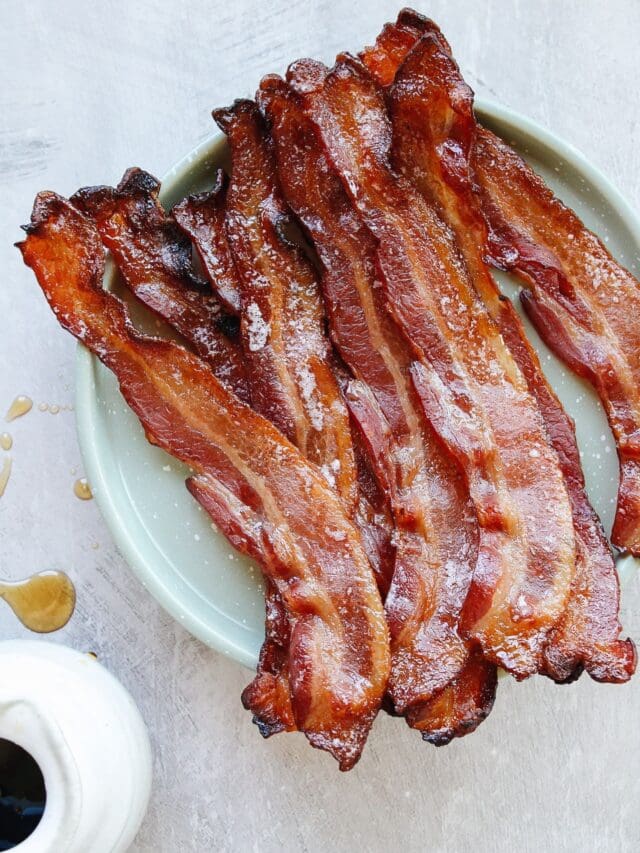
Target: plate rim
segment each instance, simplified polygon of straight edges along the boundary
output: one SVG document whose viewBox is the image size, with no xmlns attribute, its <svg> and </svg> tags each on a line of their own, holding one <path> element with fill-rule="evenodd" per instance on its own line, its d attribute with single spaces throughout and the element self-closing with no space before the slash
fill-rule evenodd
<svg viewBox="0 0 640 853">
<path fill-rule="evenodd" d="M 163 580 L 127 528 L 126 513 L 121 511 L 109 486 L 109 478 L 102 459 L 99 444 L 94 438 L 97 432 L 97 419 L 100 415 L 95 394 L 95 370 L 100 361 L 81 344 L 77 344 L 75 365 L 75 417 L 78 440 L 86 475 L 94 491 L 96 503 L 117 548 L 136 577 L 167 613 L 195 637 L 210 647 L 249 668 L 255 668 L 256 658 L 252 653 L 229 637 L 223 630 L 202 619 L 195 613 L 182 605 L 172 590 L 168 579 Z M 636 243 L 640 246 L 640 218 L 616 186 L 574 146 L 528 117 L 510 108 L 482 98 L 477 98 L 475 108 L 480 118 L 495 122 L 521 136 L 528 136 L 563 159 L 565 163 L 586 175 L 591 183 L 621 218 Z M 214 132 L 178 161 L 161 179 L 160 201 L 172 193 L 174 185 L 188 178 L 195 164 L 217 155 L 224 144 L 224 133 Z M 622 587 L 631 572 L 639 564 L 632 556 L 621 556 L 616 561 Z"/>
</svg>

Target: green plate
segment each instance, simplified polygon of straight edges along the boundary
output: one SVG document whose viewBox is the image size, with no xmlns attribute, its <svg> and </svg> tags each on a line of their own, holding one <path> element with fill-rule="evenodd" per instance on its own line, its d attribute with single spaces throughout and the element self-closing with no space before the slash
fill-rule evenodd
<svg viewBox="0 0 640 853">
<path fill-rule="evenodd" d="M 232 550 L 184 488 L 186 468 L 147 443 L 138 421 L 125 404 L 112 374 L 80 345 L 77 358 L 77 427 L 87 475 L 99 506 L 119 548 L 139 578 L 161 605 L 199 639 L 243 664 L 254 668 L 264 632 L 263 591 L 258 567 Z M 635 271 L 640 249 L 640 224 L 635 214 L 610 182 L 575 149 L 523 117 L 489 103 L 479 102 L 476 109 L 483 122 L 517 149 L 558 194 L 608 246 L 620 261 Z M 611 528 L 618 481 L 617 459 L 614 444 L 602 408 L 589 386 L 569 373 L 544 346 L 525 318 L 526 329 L 539 353 L 545 373 L 576 424 L 589 495 L 607 530 Z M 225 138 L 219 133 L 196 148 L 167 173 L 162 184 L 161 202 L 168 208 L 189 193 L 211 187 L 216 167 L 226 164 Z M 628 557 L 617 561 L 622 579 L 638 567 L 638 561 Z M 499 275 L 500 287 L 512 297 L 518 288 L 507 276 Z M 107 269 L 106 287 L 119 288 L 113 269 Z M 136 318 L 152 328 L 158 327 L 136 307 Z"/>
</svg>

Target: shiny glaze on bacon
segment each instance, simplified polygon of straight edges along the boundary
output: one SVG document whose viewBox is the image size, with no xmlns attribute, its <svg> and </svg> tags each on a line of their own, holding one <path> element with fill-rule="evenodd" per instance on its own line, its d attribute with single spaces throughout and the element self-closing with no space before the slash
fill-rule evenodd
<svg viewBox="0 0 640 853">
<path fill-rule="evenodd" d="M 474 731 L 478 724 L 488 716 L 493 705 L 497 686 L 496 667 L 483 660 L 482 654 L 476 653 L 467 662 L 465 669 L 443 693 L 435 699 L 413 710 L 408 720 L 409 725 L 422 731 L 424 739 L 439 745 L 445 744 L 453 737 L 458 737 Z M 365 47 L 359 56 L 379 85 L 386 87 L 392 84 L 398 68 L 421 33 L 429 31 L 440 33 L 439 29 L 435 23 L 410 9 L 402 9 L 395 24 L 386 24 L 373 46 Z"/>
<path fill-rule="evenodd" d="M 524 375 L 541 412 L 552 445 L 556 451 L 571 503 L 577 541 L 576 573 L 567 610 L 558 628 L 551 633 L 545 656 L 545 671 L 557 680 L 566 681 L 585 668 L 595 679 L 613 681 L 627 681 L 635 667 L 635 655 L 632 643 L 619 641 L 621 627 L 618 620 L 619 590 L 614 560 L 600 523 L 586 495 L 574 427 L 545 378 L 536 355 L 529 342 L 511 301 L 503 297 L 484 262 L 483 251 L 488 241 L 488 232 L 476 186 L 471 161 L 475 138 L 472 91 L 465 84 L 445 42 L 437 33 L 429 32 L 416 43 L 400 67 L 386 97 L 393 123 L 395 161 L 402 171 L 439 210 L 452 229 L 476 287 Z"/>
<path fill-rule="evenodd" d="M 159 183 L 152 175 L 135 168 L 127 171 L 117 188 L 102 186 L 81 189 L 70 199 L 75 206 L 94 221 L 104 244 L 109 250 L 126 284 L 139 300 L 181 334 L 210 365 L 219 379 L 246 402 L 250 399 L 241 348 L 225 332 L 232 329 L 236 322 L 223 311 L 219 301 L 207 285 L 194 274 L 191 261 L 191 247 L 158 202 Z"/>
<path fill-rule="evenodd" d="M 327 161 L 321 142 L 295 95 L 281 78 L 271 77 L 263 80 L 258 98 L 269 119 L 283 193 L 312 240 L 323 267 L 322 284 L 333 342 L 358 381 L 348 385 L 347 402 L 369 448 L 381 485 L 390 495 L 396 526 L 397 562 L 385 607 L 391 635 L 392 664 L 389 689 L 397 713 L 418 702 L 423 703 L 443 689 L 465 666 L 469 652 L 457 629 L 457 617 L 464 601 L 477 555 L 477 528 L 474 513 L 457 470 L 443 454 L 421 411 L 409 374 L 412 355 L 388 312 L 375 275 L 375 243 Z"/>
<path fill-rule="evenodd" d="M 219 298 L 233 314 L 240 314 L 240 289 L 234 262 L 230 252 L 224 223 L 226 212 L 226 196 L 228 185 L 228 178 L 222 170 L 218 170 L 214 187 L 210 190 L 187 197 L 173 207 L 171 213 L 178 226 L 193 242 L 203 267 Z"/>
<path fill-rule="evenodd" d="M 296 728 L 291 708 L 287 671 L 290 630 L 284 606 L 276 587 L 269 579 L 265 580 L 265 637 L 261 647 L 256 676 L 251 684 L 243 691 L 242 700 L 245 707 L 254 713 L 253 719 L 264 738 L 285 730 L 292 731 Z M 225 224 L 228 177 L 219 169 L 214 187 L 210 190 L 185 198 L 170 211 L 178 226 L 191 239 L 212 287 L 222 301 L 236 315 L 240 314 L 241 285 L 227 237 Z"/>
<path fill-rule="evenodd" d="M 222 183 L 208 199 L 200 195 L 173 213 L 183 221 L 198 210 L 215 210 L 215 216 L 208 215 L 209 233 L 204 227 L 196 232 L 198 250 L 218 294 L 221 279 L 226 290 L 237 293 L 244 349 L 248 364 L 252 406 L 278 427 L 319 468 L 344 501 L 349 515 L 357 521 L 381 591 L 386 592 L 392 556 L 389 543 L 391 532 L 386 506 L 376 508 L 359 492 L 358 475 L 347 410 L 333 372 L 332 355 L 324 333 L 324 314 L 315 271 L 299 248 L 291 244 L 281 232 L 292 221 L 278 185 L 269 139 L 257 106 L 251 101 L 238 101 L 229 109 L 216 111 L 215 118 L 227 135 L 233 171 L 226 192 Z M 286 696 L 288 638 L 276 590 L 266 587 L 266 637 L 261 652 L 257 678 L 242 696 L 253 715 L 265 737 L 281 730 L 281 708 Z M 215 265 L 209 261 L 215 255 Z"/>
<path fill-rule="evenodd" d="M 485 659 L 480 649 L 474 648 L 466 665 L 459 674 L 447 688 L 427 703 L 411 707 L 407 714 L 407 722 L 413 728 L 421 732 L 423 740 L 438 746 L 446 745 L 454 738 L 472 733 L 486 718 L 493 708 L 497 687 L 497 667 Z"/>
<path fill-rule="evenodd" d="M 207 292 L 191 271 L 191 248 L 161 208 L 157 198 L 159 186 L 155 178 L 139 170 L 130 170 L 116 191 L 107 187 L 83 189 L 73 197 L 74 203 L 94 220 L 122 275 L 142 301 L 182 333 L 205 358 L 211 351 L 198 345 L 209 340 L 217 317 L 226 322 L 216 296 L 233 308 L 239 293 L 233 261 L 225 255 L 223 244 L 218 252 L 214 295 Z M 242 694 L 245 706 L 254 711 L 256 723 L 264 736 L 295 727 L 291 707 L 286 670 L 290 633 L 282 601 L 274 584 L 267 579 L 265 585 L 266 609 L 265 640 L 261 649 L 257 676 Z M 249 401 L 251 393 L 240 346 L 234 342 L 234 362 L 240 369 L 228 370 L 226 361 L 216 357 L 206 358 L 215 375 L 243 400 Z M 224 180 L 219 173 L 214 188 L 209 195 L 214 201 L 203 204 L 201 196 L 191 199 L 194 220 L 204 208 L 224 211 Z M 199 235 L 216 221 L 207 212 L 196 228 Z M 213 240 L 217 232 L 210 231 Z"/>
<path fill-rule="evenodd" d="M 309 460 L 316 463 L 344 500 L 350 511 L 354 513 L 358 497 L 357 478 L 347 410 L 332 369 L 330 348 L 324 333 L 323 308 L 315 270 L 300 248 L 286 239 L 285 233 L 292 220 L 278 187 L 275 166 L 263 120 L 255 102 L 238 101 L 229 109 L 215 111 L 214 117 L 226 135 L 231 153 L 232 172 L 227 194 L 225 223 L 227 236 L 240 282 L 241 328 L 244 351 L 249 367 L 253 407 L 270 420 L 294 443 Z"/>
<path fill-rule="evenodd" d="M 477 124 L 473 150 L 473 164 L 482 199 L 483 212 L 490 227 L 487 248 L 495 267 L 517 274 L 531 290 L 520 295 L 528 314 L 543 340 L 575 373 L 591 382 L 603 403 L 616 441 L 620 463 L 620 482 L 612 542 L 636 555 L 640 555 L 640 331 L 634 319 L 640 307 L 640 290 L 637 280 L 614 259 L 600 240 L 586 228 L 573 211 L 564 206 L 514 150 L 483 126 Z M 387 24 L 373 47 L 366 48 L 360 56 L 380 85 L 390 85 L 401 62 L 422 35 L 433 32 L 445 52 L 452 52 L 435 23 L 407 8 L 401 12 L 395 25 Z"/>
<path fill-rule="evenodd" d="M 361 450 L 355 441 L 353 448 L 360 492 L 356 506 L 353 500 L 353 468 L 350 444 L 344 446 L 345 460 L 338 459 L 339 466 L 348 476 L 336 478 L 336 454 L 332 440 L 307 443 L 308 429 L 291 429 L 287 436 L 295 443 L 300 439 L 342 493 L 353 511 L 382 594 L 386 593 L 393 563 L 392 526 L 386 495 L 374 483 Z M 219 171 L 214 189 L 185 199 L 173 208 L 172 214 L 180 228 L 192 239 L 214 291 L 238 315 L 242 313 L 241 296 L 243 291 L 251 297 L 251 279 L 248 288 L 244 287 L 232 251 L 226 228 L 228 179 Z M 272 583 L 265 587 L 266 619 L 265 639 L 261 649 L 257 676 L 243 694 L 243 704 L 254 712 L 254 720 L 265 738 L 284 729 L 283 720 L 288 719 L 287 728 L 295 727 L 286 709 L 288 703 L 287 666 L 289 631 L 279 594 Z M 291 413 L 301 411 L 297 385 L 277 382 L 278 371 L 286 372 L 287 361 L 277 364 L 278 357 L 284 358 L 282 346 L 269 350 L 269 358 L 254 361 L 250 376 L 251 394 L 265 412 L 282 426 L 287 424 Z M 256 195 L 248 195 L 245 205 L 259 208 L 266 196 L 272 209 L 279 209 L 284 220 L 286 211 L 275 182 L 262 127 L 250 104 L 246 103 L 246 119 L 253 132 L 250 137 L 250 163 L 259 174 L 262 182 Z M 306 342 L 297 340 L 295 336 L 307 331 L 321 313 L 312 299 L 313 291 L 310 287 L 306 293 L 308 309 L 302 318 L 305 322 L 292 324 L 287 331 L 287 352 L 291 353 L 296 345 L 304 347 L 318 343 L 317 331 Z M 273 297 L 279 285 L 286 287 L 291 264 L 305 264 L 287 245 L 277 243 L 278 257 L 283 259 L 277 278 L 266 282 Z M 253 178 L 245 169 L 247 156 L 236 163 L 233 192 L 242 196 L 242 182 Z M 250 254 L 249 236 L 241 223 L 236 223 L 236 240 L 243 242 Z M 341 404 L 339 410 L 329 414 L 329 420 L 343 418 L 342 427 L 345 422 L 345 409 Z M 318 357 L 327 356 L 324 342 L 315 350 Z M 306 264 L 302 274 L 308 277 L 312 274 Z M 258 244 L 262 235 L 253 230 Z M 250 349 L 251 339 L 245 342 Z"/>
<path fill-rule="evenodd" d="M 553 449 L 549 446 L 540 414 L 520 371 L 475 290 L 448 228 L 407 181 L 393 173 L 388 162 L 391 132 L 381 92 L 359 60 L 342 55 L 330 73 L 322 64 L 306 60 L 293 64 L 288 77 L 320 131 L 328 155 L 371 232 L 378 240 L 377 259 L 389 306 L 419 360 L 412 367 L 412 377 L 426 413 L 444 444 L 463 469 L 480 523 L 479 559 L 465 607 L 467 636 L 480 643 L 486 655 L 521 679 L 542 669 L 545 640 L 565 608 L 575 568 L 575 543 L 568 497 Z"/>
<path fill-rule="evenodd" d="M 365 47 L 358 55 L 360 59 L 378 84 L 383 87 L 389 87 L 394 81 L 398 69 L 419 38 L 427 33 L 432 33 L 438 36 L 444 49 L 451 53 L 448 43 L 435 22 L 409 8 L 404 8 L 399 12 L 396 22 L 385 24 L 374 45 Z"/>
<path fill-rule="evenodd" d="M 140 419 L 150 440 L 193 468 L 188 487 L 235 546 L 259 560 L 267 578 L 278 588 L 291 629 L 288 675 L 292 719 L 313 745 L 332 753 L 346 770 L 357 761 L 385 691 L 389 666 L 388 634 L 380 597 L 358 532 L 345 513 L 344 505 L 316 467 L 310 464 L 271 424 L 240 401 L 216 379 L 205 362 L 175 343 L 144 336 L 133 329 L 122 303 L 100 287 L 105 265 L 100 239 L 92 223 L 65 200 L 51 192 L 38 195 L 26 239 L 20 246 L 26 264 L 33 269 L 58 320 L 116 374 L 124 397 Z"/>
<path fill-rule="evenodd" d="M 613 544 L 640 557 L 640 323 L 640 283 L 614 259 L 600 240 L 551 191 L 517 154 L 488 130 L 479 127 L 473 159 L 483 198 L 483 208 L 491 229 L 490 252 L 497 267 L 516 273 L 529 288 L 520 295 L 526 311 L 544 341 L 575 372 L 592 383 L 605 408 L 616 443 L 620 465 L 620 480 L 617 509 L 612 535 Z"/>
</svg>

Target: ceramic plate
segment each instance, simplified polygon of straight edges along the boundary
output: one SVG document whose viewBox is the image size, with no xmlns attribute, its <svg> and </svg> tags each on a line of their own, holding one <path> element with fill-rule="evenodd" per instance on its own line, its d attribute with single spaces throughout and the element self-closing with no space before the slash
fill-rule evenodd
<svg viewBox="0 0 640 853">
<path fill-rule="evenodd" d="M 125 404 L 112 374 L 81 346 L 77 358 L 77 426 L 87 474 L 96 499 L 121 552 L 152 595 L 197 638 L 248 666 L 255 666 L 264 631 L 263 593 L 258 567 L 233 551 L 185 489 L 186 468 L 146 441 L 138 421 Z M 523 117 L 488 103 L 478 102 L 477 109 L 480 119 L 519 151 L 556 192 L 604 240 L 616 258 L 635 271 L 640 251 L 640 222 L 613 186 L 573 148 Z M 567 372 L 543 344 L 525 318 L 526 329 L 540 355 L 544 371 L 576 424 L 589 495 L 608 532 L 612 523 L 618 479 L 617 460 L 614 444 L 601 406 L 588 385 Z M 225 138 L 220 133 L 200 145 L 171 170 L 163 179 L 161 201 L 168 208 L 189 193 L 211 187 L 216 167 L 226 164 Z M 629 556 L 618 563 L 623 579 L 639 565 Z M 499 275 L 500 287 L 512 297 L 518 288 L 507 276 Z M 118 289 L 117 276 L 108 269 L 106 286 Z M 154 329 L 154 322 L 136 308 L 136 318 Z"/>
</svg>

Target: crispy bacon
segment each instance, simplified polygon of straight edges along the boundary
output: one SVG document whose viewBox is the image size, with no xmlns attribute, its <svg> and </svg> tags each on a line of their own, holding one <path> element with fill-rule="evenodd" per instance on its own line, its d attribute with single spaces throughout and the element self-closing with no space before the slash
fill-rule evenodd
<svg viewBox="0 0 640 853">
<path fill-rule="evenodd" d="M 495 698 L 497 686 L 497 668 L 485 659 L 480 650 L 476 648 L 472 652 L 468 662 L 450 686 L 427 703 L 410 708 L 407 715 L 408 724 L 422 733 L 422 739 L 437 746 L 446 745 L 454 738 L 472 733 L 491 712 Z"/>
<path fill-rule="evenodd" d="M 375 243 L 330 166 L 314 128 L 295 95 L 280 77 L 264 78 L 258 98 L 269 119 L 283 193 L 312 240 L 323 266 L 322 284 L 333 341 L 358 381 L 349 385 L 348 402 L 367 443 L 382 487 L 391 494 L 396 525 L 397 563 L 385 607 L 392 640 L 392 665 L 389 688 L 397 713 L 416 703 L 424 703 L 440 691 L 465 667 L 469 651 L 457 632 L 457 616 L 462 608 L 477 555 L 477 530 L 473 511 L 455 467 L 445 458 L 421 411 L 408 375 L 412 357 L 385 305 L 375 277 Z"/>
<path fill-rule="evenodd" d="M 631 642 L 618 640 L 621 628 L 618 619 L 619 591 L 614 560 L 599 521 L 587 497 L 573 425 L 547 381 L 511 302 L 502 296 L 483 259 L 483 250 L 489 240 L 471 163 L 475 137 L 472 91 L 465 85 L 456 64 L 438 34 L 429 32 L 416 43 L 399 69 L 387 97 L 393 125 L 395 160 L 402 172 L 435 204 L 452 229 L 478 292 L 499 327 L 536 400 L 564 476 L 571 503 L 577 544 L 576 572 L 567 611 L 559 627 L 550 634 L 545 669 L 556 680 L 565 681 L 584 668 L 598 680 L 625 681 L 633 674 L 635 654 Z"/>
<path fill-rule="evenodd" d="M 413 709 L 407 721 L 413 727 L 423 731 L 423 738 L 437 745 L 448 743 L 450 739 L 472 732 L 489 713 L 493 705 L 497 683 L 495 667 L 482 659 L 482 655 L 475 653 L 463 671 L 445 691 L 433 700 Z M 374 46 L 366 47 L 359 55 L 378 84 L 386 88 L 392 84 L 398 68 L 421 33 L 430 32 L 441 33 L 435 23 L 410 9 L 402 9 L 395 24 L 386 24 L 378 37 Z"/>
<path fill-rule="evenodd" d="M 223 303 L 237 316 L 242 306 L 240 300 L 241 287 L 225 229 L 226 201 L 228 177 L 219 169 L 214 187 L 210 190 L 185 198 L 170 211 L 178 226 L 192 241 L 213 289 Z M 254 720 L 263 736 L 267 737 L 285 730 L 295 730 L 288 685 L 287 668 L 290 631 L 283 603 L 274 584 L 268 580 L 265 584 L 265 636 L 260 653 L 256 677 L 243 693 L 243 704 L 254 712 Z"/>
<path fill-rule="evenodd" d="M 155 178 L 135 168 L 128 172 L 118 188 L 100 187 L 81 190 L 73 198 L 75 205 L 94 220 L 122 275 L 143 302 L 176 328 L 210 364 L 216 376 L 245 402 L 251 397 L 240 349 L 234 342 L 230 351 L 233 370 L 229 370 L 229 358 L 218 358 L 218 351 L 202 344 L 219 342 L 216 325 L 229 322 L 221 312 L 217 298 L 206 291 L 191 270 L 191 249 L 158 203 L 159 185 Z M 265 586 L 266 612 L 265 639 L 261 650 L 256 678 L 243 693 L 243 703 L 254 711 L 254 718 L 263 736 L 295 729 L 288 690 L 286 664 L 290 633 L 283 604 L 275 585 L 267 579 Z M 183 220 L 200 236 L 218 221 L 222 232 L 223 202 L 226 182 L 219 172 L 212 192 L 189 199 L 189 210 L 184 212 Z M 215 266 L 217 296 L 233 310 L 239 308 L 239 294 L 233 262 L 221 246 L 214 266 L 211 250 L 201 259 L 209 275 Z M 232 531 L 227 530 L 227 536 L 245 553 L 248 549 Z M 229 345 L 222 338 L 223 354 Z M 212 240 L 219 231 L 211 231 Z"/>
<path fill-rule="evenodd" d="M 548 384 L 511 303 L 501 297 L 496 285 L 484 268 L 481 248 L 488 244 L 487 228 L 480 207 L 471 160 L 476 141 L 476 125 L 472 109 L 472 93 L 463 81 L 452 58 L 450 47 L 434 23 L 415 13 L 404 10 L 395 25 L 386 25 L 374 48 L 368 48 L 361 55 L 376 78 L 385 85 L 397 80 L 390 90 L 389 102 L 394 121 L 395 151 L 418 186 L 447 213 L 468 264 L 475 268 L 475 283 L 524 374 L 544 418 L 547 430 L 559 459 L 571 501 L 577 545 L 577 570 L 566 614 L 551 636 L 546 652 L 546 672 L 557 680 L 570 680 L 584 666 L 596 680 L 626 681 L 635 668 L 635 654 L 631 641 L 618 641 L 620 627 L 618 620 L 619 589 L 615 565 L 599 521 L 586 497 L 574 428 Z"/>
<path fill-rule="evenodd" d="M 381 92 L 359 60 L 342 55 L 330 73 L 320 64 L 304 60 L 291 66 L 288 77 L 320 131 L 330 159 L 378 244 L 377 257 L 388 304 L 419 360 L 412 367 L 412 377 L 426 413 L 439 436 L 465 474 L 480 524 L 479 559 L 465 607 L 466 633 L 479 642 L 488 657 L 522 679 L 542 668 L 545 641 L 564 610 L 575 568 L 575 545 L 569 500 L 553 449 L 549 445 L 540 415 L 524 379 L 496 327 L 480 301 L 448 228 L 407 181 L 393 173 L 388 162 L 391 134 Z"/>
<path fill-rule="evenodd" d="M 226 135 L 231 152 L 232 170 L 226 205 L 226 231 L 240 281 L 241 327 L 245 355 L 249 364 L 253 407 L 270 420 L 296 445 L 307 458 L 319 466 L 353 512 L 358 499 L 357 476 L 349 426 L 349 416 L 331 366 L 331 353 L 324 331 L 324 317 L 316 273 L 300 248 L 286 239 L 285 233 L 292 219 L 280 193 L 272 154 L 263 120 L 255 102 L 238 101 L 229 109 L 215 111 L 214 117 Z"/>
<path fill-rule="evenodd" d="M 287 241 L 282 232 L 292 219 L 280 193 L 266 131 L 256 105 L 246 100 L 215 114 L 229 141 L 233 173 L 227 189 L 189 200 L 174 212 L 181 223 L 196 219 L 198 211 L 206 211 L 207 226 L 195 230 L 196 245 L 218 295 L 222 281 L 225 290 L 237 294 L 244 349 L 249 365 L 250 390 L 253 406 L 276 425 L 312 461 L 317 464 L 345 502 L 349 512 L 357 521 L 381 591 L 386 593 L 392 555 L 389 543 L 391 532 L 386 506 L 375 508 L 358 490 L 358 478 L 364 476 L 363 465 L 357 470 L 347 411 L 332 369 L 331 354 L 324 333 L 324 317 L 314 269 L 298 247 Z M 266 587 L 266 634 L 260 657 L 258 675 L 244 697 L 265 736 L 281 729 L 277 718 L 273 722 L 272 705 L 279 706 L 286 690 L 287 637 L 276 590 Z"/>
<path fill-rule="evenodd" d="M 389 666 L 388 635 L 381 601 L 359 534 L 345 512 L 344 505 L 316 467 L 310 464 L 271 424 L 240 401 L 217 380 L 204 361 L 175 343 L 144 336 L 131 327 L 123 303 L 100 287 L 104 266 L 103 252 L 95 226 L 70 203 L 50 192 L 37 197 L 27 238 L 20 246 L 26 264 L 32 268 L 59 322 L 89 348 L 117 375 L 123 395 L 154 442 L 193 468 L 190 489 L 235 546 L 259 559 L 266 576 L 278 588 L 291 630 L 288 669 L 291 720 L 281 720 L 286 729 L 293 721 L 315 747 L 328 750 L 345 770 L 357 761 L 385 690 Z"/>
<path fill-rule="evenodd" d="M 214 188 L 210 191 L 186 198 L 172 209 L 172 213 L 178 225 L 193 241 L 212 286 L 220 299 L 237 314 L 241 313 L 242 284 L 229 242 L 226 227 L 228 179 L 219 171 Z M 281 709 L 287 694 L 287 654 L 289 631 L 277 590 L 272 584 L 267 584 L 265 591 L 266 605 L 266 623 L 265 638 L 260 655 L 257 677 L 243 695 L 243 702 L 254 711 L 254 719 L 265 737 L 283 730 Z M 358 500 L 356 518 L 382 593 L 386 593 L 393 557 L 393 550 L 390 542 L 392 526 L 386 497 L 372 482 L 363 457 L 355 444 L 358 483 L 363 493 Z M 283 426 L 292 411 L 299 411 L 299 396 L 295 385 L 272 382 L 274 362 L 278 354 L 271 348 L 272 359 L 261 362 L 255 361 L 250 375 L 252 396 L 262 404 L 262 409 Z M 353 508 L 353 484 L 350 476 L 335 481 L 336 456 L 331 440 L 304 447 L 314 452 L 315 460 L 344 492 Z M 264 151 L 262 130 L 258 125 L 251 139 L 253 157 L 260 172 L 260 158 L 268 160 L 268 152 Z M 277 200 L 277 187 L 270 177 L 271 171 L 269 162 L 261 173 L 262 188 L 269 182 L 270 194 L 284 214 L 283 204 Z M 293 336 L 305 331 L 308 323 L 298 327 L 294 324 L 289 330 L 288 350 L 292 350 Z M 245 177 L 241 166 L 236 165 L 234 177 L 235 193 Z M 299 438 L 306 443 L 307 430 L 292 430 L 288 436 L 295 442 Z M 349 475 L 353 472 L 350 456 L 344 469 Z M 288 253 L 287 246 L 278 246 L 280 258 Z M 308 322 L 313 322 L 314 307 L 305 315 Z M 258 207 L 263 200 L 259 194 L 254 200 Z M 264 363 L 267 367 L 266 376 L 260 368 Z M 283 282 L 278 278 L 273 287 Z M 347 444 L 345 453 L 352 452 Z M 246 340 L 248 348 L 252 341 Z"/>
<path fill-rule="evenodd" d="M 491 228 L 490 251 L 496 266 L 516 273 L 530 289 L 520 294 L 524 307 L 540 335 L 550 348 L 578 374 L 592 383 L 605 408 L 616 443 L 620 464 L 620 480 L 617 509 L 612 535 L 614 544 L 640 557 L 640 326 L 637 321 L 640 310 L 640 283 L 612 257 L 604 245 L 551 191 L 517 154 L 488 130 L 479 127 L 473 159 L 482 194 L 484 211 Z"/>
<path fill-rule="evenodd" d="M 228 185 L 228 180 L 223 170 L 218 170 L 214 187 L 209 191 L 189 196 L 172 208 L 172 215 L 180 229 L 192 240 L 204 269 L 219 298 L 233 314 L 240 314 L 240 289 L 234 262 L 229 247 L 224 223 L 226 212 L 226 197 Z"/>
<path fill-rule="evenodd" d="M 366 47 L 359 53 L 359 57 L 377 83 L 384 88 L 388 87 L 393 83 L 398 69 L 419 38 L 426 33 L 432 33 L 438 36 L 443 47 L 451 53 L 449 46 L 436 23 L 430 19 L 409 8 L 404 8 L 400 12 L 395 23 L 385 24 L 374 45 Z"/>
<path fill-rule="evenodd" d="M 81 190 L 71 201 L 94 220 L 121 273 L 136 295 L 178 330 L 210 364 L 216 376 L 244 401 L 250 399 L 251 394 L 240 348 L 234 341 L 231 351 L 233 369 L 229 371 L 229 359 L 221 358 L 205 344 L 219 340 L 215 324 L 228 323 L 215 296 L 205 291 L 202 282 L 195 278 L 191 269 L 191 251 L 188 241 L 181 236 L 157 201 L 159 186 L 155 178 L 139 170 L 129 170 L 117 190 L 106 187 Z M 286 667 L 290 633 L 282 602 L 275 585 L 268 580 L 265 586 L 266 610 L 265 640 L 262 646 L 256 678 L 243 694 L 245 706 L 253 710 L 255 720 L 264 736 L 295 727 L 290 707 Z M 221 245 L 216 268 L 216 294 L 233 308 L 240 295 L 234 266 Z M 213 226 L 223 207 L 225 180 L 218 174 L 211 196 L 214 200 L 203 205 L 199 196 L 193 199 L 192 221 L 198 217 L 198 210 L 214 208 L 215 216 L 204 214 L 205 221 Z M 207 225 L 198 225 L 199 234 Z M 231 541 L 234 535 L 226 531 Z"/>
<path fill-rule="evenodd" d="M 620 464 L 620 479 L 617 510 L 612 535 L 613 544 L 638 556 L 640 552 L 640 362 L 640 332 L 634 320 L 640 306 L 640 290 L 637 279 L 615 261 L 605 247 L 507 144 L 481 125 L 476 125 L 472 162 L 481 193 L 483 212 L 490 226 L 487 248 L 495 267 L 516 273 L 530 290 L 520 294 L 527 313 L 544 341 L 575 373 L 591 382 L 603 403 L 616 441 Z M 390 85 L 401 62 L 423 34 L 432 33 L 445 53 L 451 54 L 450 48 L 435 23 L 410 10 L 402 10 L 395 25 L 386 25 L 373 48 L 366 48 L 360 56 L 380 85 Z"/>
<path fill-rule="evenodd" d="M 117 188 L 102 186 L 81 189 L 70 199 L 75 206 L 94 221 L 104 244 L 110 251 L 125 282 L 139 300 L 181 334 L 210 365 L 218 378 L 246 402 L 249 396 L 241 349 L 225 332 L 233 325 L 209 287 L 194 274 L 191 261 L 191 246 L 164 211 L 158 200 L 160 185 L 154 177 L 135 167 L 127 171 Z"/>
</svg>

